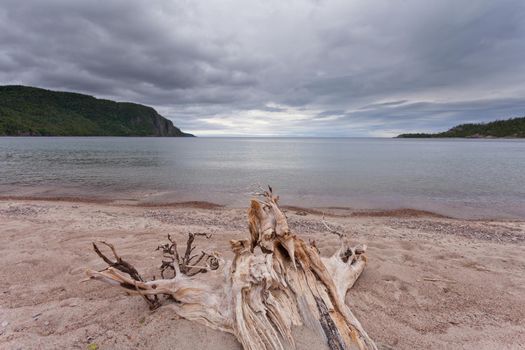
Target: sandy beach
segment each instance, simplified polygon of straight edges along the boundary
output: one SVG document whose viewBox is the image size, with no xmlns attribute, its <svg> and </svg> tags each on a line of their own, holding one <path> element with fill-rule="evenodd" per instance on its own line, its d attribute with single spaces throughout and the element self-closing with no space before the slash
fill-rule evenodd
<svg viewBox="0 0 525 350">
<path fill-rule="evenodd" d="M 102 269 L 105 265 L 92 250 L 91 241 L 104 240 L 114 243 L 122 257 L 134 264 L 145 277 L 159 276 L 160 254 L 155 248 L 165 241 L 168 233 L 185 243 L 187 232 L 208 232 L 214 234 L 210 240 L 200 239 L 198 246 L 223 251 L 226 258 L 231 257 L 228 241 L 248 235 L 245 209 L 229 208 L 198 202 L 167 206 L 138 206 L 123 202 L 17 199 L 2 199 L 0 203 L 0 294 L 0 349 L 86 349 L 92 343 L 99 349 L 241 349 L 234 337 L 179 318 L 166 306 L 152 312 L 141 298 L 127 296 L 122 291 L 94 281 L 81 283 L 86 268 Z M 321 221 L 323 211 L 331 224 L 349 235 L 353 242 L 368 244 L 368 265 L 355 286 L 347 295 L 346 301 L 380 349 L 525 349 L 525 253 L 525 221 L 460 220 L 412 210 L 378 211 L 352 211 L 344 208 L 308 209 L 289 207 L 286 211 L 292 230 L 306 240 L 315 238 L 323 255 L 330 255 L 338 246 L 338 237 L 327 232 Z M 311 341 L 306 335 L 297 348 L 312 349 Z M 208 273 L 199 276 L 206 279 L 221 277 Z"/>
<path fill-rule="evenodd" d="M 490 1 L 412 0 L 362 1 L 139 1 L 0 0 L 0 350 L 525 350 L 525 58 L 525 0 Z"/>
</svg>

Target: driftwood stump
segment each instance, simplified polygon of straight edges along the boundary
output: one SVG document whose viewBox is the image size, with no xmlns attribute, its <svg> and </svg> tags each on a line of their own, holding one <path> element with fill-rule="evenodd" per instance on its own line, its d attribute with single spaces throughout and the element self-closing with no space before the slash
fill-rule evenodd
<svg viewBox="0 0 525 350">
<path fill-rule="evenodd" d="M 176 243 L 169 238 L 170 242 L 157 248 L 163 251 L 163 260 L 161 268 L 163 279 L 144 281 L 135 268 L 120 258 L 113 247 L 109 245 L 117 261 L 110 261 L 94 244 L 96 253 L 110 266 L 101 271 L 88 270 L 87 274 L 91 278 L 124 288 L 128 293 L 142 295 L 153 309 L 164 303 L 182 317 L 234 335 L 245 349 L 294 349 L 296 344 L 292 331 L 293 326 L 304 326 L 312 330 L 331 349 L 378 349 L 344 301 L 346 293 L 353 285 L 362 272 L 366 264 L 365 247 L 351 248 L 343 241 L 341 247 L 332 257 L 321 257 L 314 243 L 308 244 L 291 232 L 285 216 L 278 206 L 278 199 L 270 188 L 252 200 L 248 211 L 250 239 L 230 241 L 234 256 L 232 261 L 223 261 L 217 253 L 204 252 L 193 254 L 195 237 L 204 234 L 190 234 L 184 256 L 179 256 Z M 223 290 L 218 290 L 207 285 L 197 274 L 214 270 L 223 271 L 224 277 Z M 172 273 L 168 279 L 164 274 L 168 272 Z"/>
</svg>

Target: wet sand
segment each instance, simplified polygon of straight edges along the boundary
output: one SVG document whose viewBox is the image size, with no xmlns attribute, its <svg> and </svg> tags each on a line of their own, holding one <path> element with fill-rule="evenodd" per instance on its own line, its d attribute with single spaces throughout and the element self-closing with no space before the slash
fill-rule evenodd
<svg viewBox="0 0 525 350">
<path fill-rule="evenodd" d="M 138 205 L 134 202 L 62 198 L 54 201 L 29 198 L 4 198 L 0 200 L 0 296 L 0 349 L 86 349 L 89 344 L 97 344 L 98 349 L 241 349 L 234 337 L 179 318 L 167 307 L 151 312 L 141 298 L 127 296 L 121 291 L 96 282 L 80 283 L 87 267 L 101 269 L 105 265 L 92 250 L 91 241 L 105 240 L 115 244 L 120 254 L 135 265 L 145 277 L 159 276 L 160 254 L 155 249 L 170 234 L 184 243 L 187 232 L 210 232 L 214 236 L 209 240 L 201 240 L 199 246 L 222 251 L 227 259 L 231 257 L 228 240 L 247 237 L 246 210 L 199 202 Z M 286 207 L 291 229 L 306 240 L 315 239 L 323 255 L 333 254 L 339 243 L 336 236 L 327 232 L 321 221 L 323 212 L 331 225 L 348 234 L 352 241 L 368 244 L 368 264 L 362 276 L 347 296 L 347 302 L 370 335 L 382 349 L 525 349 L 525 253 L 525 221 L 461 220 L 416 210 L 367 211 L 342 208 L 310 208 Z M 305 336 L 298 348 L 311 349 L 312 341 Z M 201 278 L 221 278 L 210 273 Z"/>
</svg>

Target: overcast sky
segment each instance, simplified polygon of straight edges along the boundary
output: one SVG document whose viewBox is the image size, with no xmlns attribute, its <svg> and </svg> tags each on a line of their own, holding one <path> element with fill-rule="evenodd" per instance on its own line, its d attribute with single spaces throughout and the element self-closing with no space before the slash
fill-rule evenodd
<svg viewBox="0 0 525 350">
<path fill-rule="evenodd" d="M 20 84 L 86 93 L 100 97 L 151 105 L 185 131 L 202 136 L 222 135 L 361 136 L 391 136 L 403 132 L 443 130 L 462 122 L 485 121 L 525 115 L 525 0 L 446 0 L 426 1 L 422 0 L 262 1 L 92 0 L 0 0 L 0 84 Z"/>
</svg>

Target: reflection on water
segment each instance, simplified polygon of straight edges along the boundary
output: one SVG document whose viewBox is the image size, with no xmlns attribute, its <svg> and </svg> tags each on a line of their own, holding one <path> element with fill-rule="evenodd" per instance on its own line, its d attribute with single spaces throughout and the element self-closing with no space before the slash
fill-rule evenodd
<svg viewBox="0 0 525 350">
<path fill-rule="evenodd" d="M 504 216 L 525 217 L 525 140 L 417 140 L 395 139 L 324 139 L 306 138 L 294 139 L 250 138 L 17 138 L 0 138 L 0 194 L 7 195 L 36 194 L 45 196 L 62 195 L 84 195 L 126 198 L 149 196 L 151 200 L 173 201 L 186 200 L 207 200 L 232 205 L 244 205 L 251 190 L 258 184 L 272 183 L 287 202 L 307 206 L 343 206 L 381 208 L 408 207 L 441 211 L 448 214 L 475 216 Z"/>
</svg>

